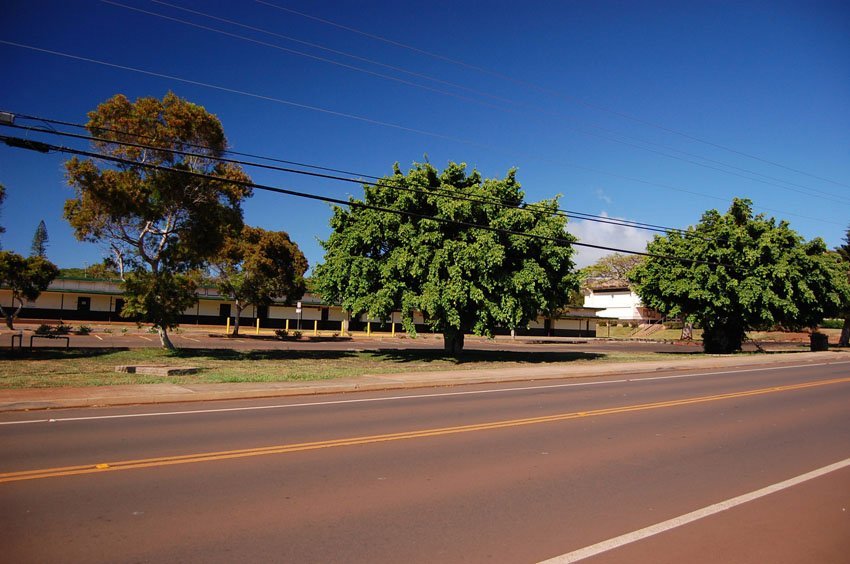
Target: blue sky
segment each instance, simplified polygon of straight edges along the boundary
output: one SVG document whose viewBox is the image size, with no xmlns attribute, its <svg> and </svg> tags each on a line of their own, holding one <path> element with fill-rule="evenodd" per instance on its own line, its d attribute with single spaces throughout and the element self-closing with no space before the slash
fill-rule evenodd
<svg viewBox="0 0 850 564">
<path fill-rule="evenodd" d="M 732 197 L 750 197 L 758 210 L 787 221 L 806 238 L 823 237 L 831 247 L 839 244 L 850 221 L 850 10 L 846 2 L 437 1 L 433 2 L 250 0 L 228 2 L 120 0 L 121 4 L 183 21 L 170 20 L 98 0 L 56 1 L 6 1 L 0 47 L 4 70 L 0 110 L 85 123 L 87 112 L 114 94 L 161 97 L 168 89 L 207 108 L 222 120 L 232 149 L 374 175 L 388 174 L 396 160 L 405 168 L 426 158 L 440 169 L 450 160 L 464 162 L 492 178 L 514 167 L 530 201 L 562 194 L 563 209 L 676 227 L 695 223 L 705 209 L 726 209 Z M 105 252 L 96 245 L 76 242 L 62 215 L 63 202 L 73 194 L 63 181 L 63 155 L 34 153 L 0 145 L 0 181 L 8 190 L 0 216 L 2 248 L 27 254 L 37 225 L 44 218 L 49 235 L 48 257 L 63 268 L 99 262 Z M 328 237 L 328 205 L 258 191 L 244 206 L 247 224 L 287 230 L 314 266 L 323 256 L 317 240 Z M 572 219 L 569 228 L 585 242 L 642 250 L 650 232 Z M 361 194 L 359 186 L 249 169 L 256 182 L 338 197 Z M 31 134 L 35 138 L 71 145 L 72 141 Z M 583 252 L 580 265 L 596 258 Z"/>
</svg>

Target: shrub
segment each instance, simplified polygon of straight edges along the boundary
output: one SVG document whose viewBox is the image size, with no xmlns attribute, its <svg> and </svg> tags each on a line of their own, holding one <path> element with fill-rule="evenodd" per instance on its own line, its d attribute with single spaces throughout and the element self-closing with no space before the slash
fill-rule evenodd
<svg viewBox="0 0 850 564">
<path fill-rule="evenodd" d="M 295 330 L 297 331 L 293 331 L 293 337 L 296 339 L 300 339 L 303 333 L 302 334 L 302 331 Z"/>
<path fill-rule="evenodd" d="M 823 328 L 838 329 L 843 329 L 844 319 L 825 319 L 819 326 Z"/>
<path fill-rule="evenodd" d="M 285 329 L 277 329 L 276 331 L 275 329 L 275 334 L 278 338 L 283 339 L 288 337 L 289 336 L 289 332 Z"/>
<path fill-rule="evenodd" d="M 59 323 L 54 329 L 54 332 L 59 335 L 65 335 L 71 332 L 72 328 L 71 326 L 63 323 Z"/>
<path fill-rule="evenodd" d="M 92 329 L 90 326 L 86 325 L 82 325 L 77 329 L 77 334 L 82 335 L 87 335 L 91 333 Z"/>
<path fill-rule="evenodd" d="M 51 333 L 53 331 L 51 326 L 46 324 L 41 324 L 35 329 L 34 333 L 37 335 L 47 335 Z"/>
</svg>

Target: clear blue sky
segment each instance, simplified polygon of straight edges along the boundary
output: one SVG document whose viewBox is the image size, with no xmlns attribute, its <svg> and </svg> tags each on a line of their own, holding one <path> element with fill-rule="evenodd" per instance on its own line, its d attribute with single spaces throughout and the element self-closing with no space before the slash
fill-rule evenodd
<svg viewBox="0 0 850 564">
<path fill-rule="evenodd" d="M 375 1 L 347 2 L 284 0 L 218 2 L 121 0 L 122 4 L 220 30 L 214 32 L 96 0 L 60 1 L 6 1 L 0 40 L 181 78 L 194 84 L 0 43 L 4 77 L 0 91 L 0 109 L 84 123 L 87 112 L 114 94 L 161 97 L 168 89 L 207 108 L 222 120 L 232 149 L 377 175 L 387 174 L 396 160 L 405 168 L 425 158 L 440 169 L 450 160 L 466 162 L 490 178 L 516 166 L 529 201 L 562 194 L 565 209 L 676 227 L 694 224 L 706 208 L 726 209 L 734 196 L 751 197 L 759 211 L 787 220 L 806 238 L 820 237 L 837 246 L 850 220 L 850 8 L 846 2 L 782 2 L 438 1 L 426 3 Z M 44 155 L 0 145 L 0 182 L 7 187 L 7 200 L 0 214 L 2 248 L 27 254 L 38 222 L 44 218 L 49 235 L 48 257 L 63 268 L 101 261 L 103 249 L 75 241 L 62 215 L 63 202 L 73 194 L 63 181 L 62 155 Z M 328 237 L 330 209 L 324 204 L 258 192 L 243 206 L 248 224 L 288 231 L 314 266 L 323 256 L 317 240 Z M 583 241 L 641 250 L 649 233 L 571 220 L 571 228 Z M 254 181 L 340 197 L 361 193 L 359 186 L 251 170 Z M 279 9 L 268 4 L 286 7 L 349 29 Z M 206 17 L 226 18 L 252 29 Z M 291 51 L 335 61 L 336 65 Z"/>
</svg>

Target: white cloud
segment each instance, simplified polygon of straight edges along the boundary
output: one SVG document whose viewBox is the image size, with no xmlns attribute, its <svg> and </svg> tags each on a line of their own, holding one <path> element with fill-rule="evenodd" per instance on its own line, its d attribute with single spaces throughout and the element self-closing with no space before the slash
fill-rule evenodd
<svg viewBox="0 0 850 564">
<path fill-rule="evenodd" d="M 613 202 L 612 198 L 607 195 L 604 191 L 603 189 L 599 188 L 595 190 L 595 194 L 597 198 L 604 202 L 608 204 L 610 204 Z"/>
<path fill-rule="evenodd" d="M 567 225 L 567 231 L 578 238 L 579 242 L 613 248 L 643 252 L 647 244 L 652 238 L 655 233 L 628 226 L 584 220 L 571 220 Z M 574 258 L 578 269 L 593 264 L 603 257 L 616 252 L 580 246 L 575 247 L 577 252 Z M 607 214 L 602 211 L 601 216 L 607 218 Z"/>
</svg>

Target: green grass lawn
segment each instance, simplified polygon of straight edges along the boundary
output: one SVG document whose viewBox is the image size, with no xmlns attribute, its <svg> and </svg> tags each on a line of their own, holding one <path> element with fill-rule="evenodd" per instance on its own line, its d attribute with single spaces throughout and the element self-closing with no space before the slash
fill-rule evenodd
<svg viewBox="0 0 850 564">
<path fill-rule="evenodd" d="M 215 349 L 186 349 L 171 353 L 162 349 L 146 348 L 125 350 L 105 349 L 89 349 L 18 351 L 0 353 L 0 388 L 62 387 L 158 383 L 278 382 L 333 379 L 368 374 L 467 369 L 505 368 L 543 363 L 572 363 L 645 361 L 682 357 L 649 353 L 598 354 L 577 352 L 555 352 L 467 351 L 457 359 L 435 350 L 331 351 L 258 350 L 242 351 Z M 193 366 L 201 369 L 197 374 L 166 377 L 115 372 L 116 366 L 135 364 L 178 366 Z"/>
</svg>

